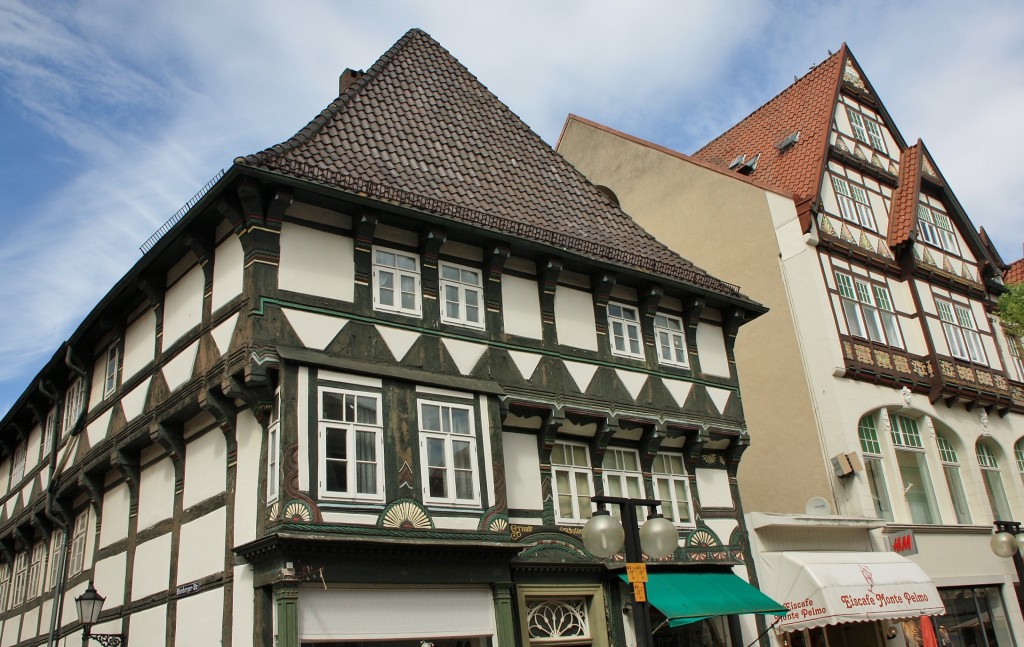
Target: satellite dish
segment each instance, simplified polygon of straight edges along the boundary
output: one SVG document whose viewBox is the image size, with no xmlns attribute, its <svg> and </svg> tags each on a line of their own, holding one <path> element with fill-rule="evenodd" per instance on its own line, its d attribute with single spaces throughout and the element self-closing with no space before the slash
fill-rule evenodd
<svg viewBox="0 0 1024 647">
<path fill-rule="evenodd" d="M 820 496 L 816 496 L 809 499 L 805 506 L 805 513 L 809 515 L 822 516 L 826 516 L 831 514 L 830 506 L 827 500 Z"/>
</svg>

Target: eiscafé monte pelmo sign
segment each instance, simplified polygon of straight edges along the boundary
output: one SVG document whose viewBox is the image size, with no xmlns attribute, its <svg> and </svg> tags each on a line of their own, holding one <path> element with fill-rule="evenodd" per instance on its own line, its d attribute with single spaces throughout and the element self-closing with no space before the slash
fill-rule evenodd
<svg viewBox="0 0 1024 647">
<path fill-rule="evenodd" d="M 880 586 L 875 585 L 870 567 L 862 564 L 859 568 L 865 580 L 863 590 L 858 590 L 854 587 L 843 587 L 839 589 L 820 589 L 803 599 L 796 601 L 787 601 L 782 604 L 790 611 L 779 624 L 812 622 L 819 618 L 853 618 L 858 616 L 897 617 L 896 613 L 902 611 L 912 611 L 932 601 L 928 593 L 912 590 L 913 584 Z"/>
</svg>

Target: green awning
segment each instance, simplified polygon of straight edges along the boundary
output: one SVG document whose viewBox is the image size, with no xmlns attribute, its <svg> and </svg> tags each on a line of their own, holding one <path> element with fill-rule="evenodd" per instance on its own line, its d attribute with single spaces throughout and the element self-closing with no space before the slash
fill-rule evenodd
<svg viewBox="0 0 1024 647">
<path fill-rule="evenodd" d="M 783 616 L 789 613 L 787 609 L 732 573 L 701 572 L 697 573 L 649 573 L 647 587 L 647 600 L 667 617 L 672 628 L 715 616 L 753 613 Z M 627 581 L 627 574 L 619 574 L 622 580 Z"/>
</svg>

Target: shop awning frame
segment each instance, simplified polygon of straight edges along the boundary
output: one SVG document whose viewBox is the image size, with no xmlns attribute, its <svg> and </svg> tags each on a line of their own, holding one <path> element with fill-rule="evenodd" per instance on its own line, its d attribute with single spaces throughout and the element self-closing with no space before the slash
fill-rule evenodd
<svg viewBox="0 0 1024 647">
<path fill-rule="evenodd" d="M 731 572 L 706 572 L 686 573 L 676 572 L 672 573 L 649 573 L 646 590 L 648 601 L 668 618 L 669 626 L 676 627 L 715 616 L 754 613 L 784 616 L 789 610 Z M 626 581 L 626 574 L 620 574 L 620 578 Z"/>
<path fill-rule="evenodd" d="M 919 565 L 908 558 L 892 552 L 813 552 L 785 551 L 760 553 L 758 564 L 758 574 L 763 589 L 773 598 L 782 602 L 790 611 L 776 626 L 776 631 L 785 632 L 842 623 L 900 619 L 944 614 L 944 606 L 935 584 Z"/>
</svg>

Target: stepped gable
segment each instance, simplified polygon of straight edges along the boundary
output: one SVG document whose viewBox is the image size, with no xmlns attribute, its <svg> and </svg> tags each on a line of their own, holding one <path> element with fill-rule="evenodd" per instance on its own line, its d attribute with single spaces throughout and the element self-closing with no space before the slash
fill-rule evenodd
<svg viewBox="0 0 1024 647">
<path fill-rule="evenodd" d="M 345 72 L 341 95 L 291 139 L 258 153 L 235 159 L 236 164 L 266 169 L 410 207 L 449 219 L 528 239 L 592 258 L 665 276 L 752 304 L 737 288 L 710 275 L 662 245 L 613 204 L 526 125 L 435 40 L 419 29 L 412 29 L 364 73 Z"/>
<path fill-rule="evenodd" d="M 895 248 L 914 238 L 917 224 L 917 205 L 919 201 L 921 170 L 921 165 L 923 145 L 920 139 L 914 145 L 905 149 L 901 153 L 898 189 L 894 192 L 887 235 L 887 240 L 890 247 Z"/>
<path fill-rule="evenodd" d="M 693 154 L 693 158 L 727 168 L 739 155 L 752 156 L 760 153 L 756 168 L 750 176 L 774 186 L 791 191 L 803 198 L 816 198 L 826 158 L 830 128 L 848 49 L 845 44 L 838 51 L 737 124 Z M 798 130 L 800 134 L 797 142 L 781 151 L 776 147 L 779 142 Z"/>
</svg>

